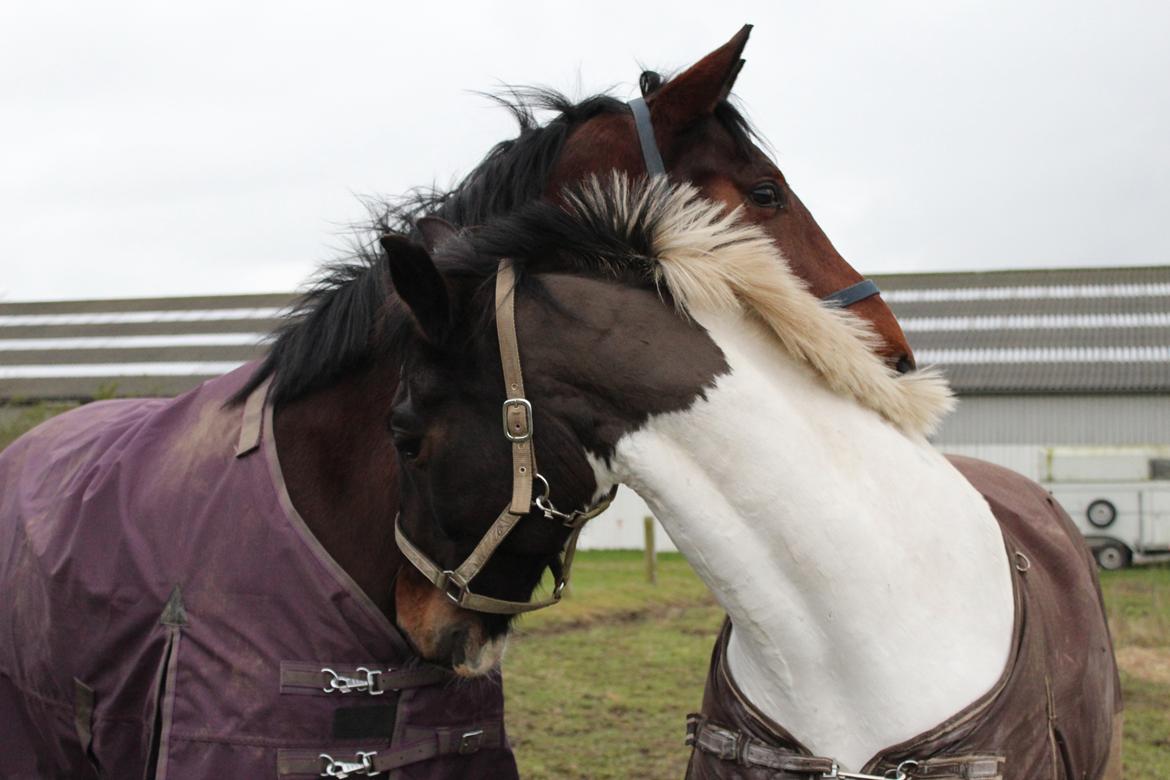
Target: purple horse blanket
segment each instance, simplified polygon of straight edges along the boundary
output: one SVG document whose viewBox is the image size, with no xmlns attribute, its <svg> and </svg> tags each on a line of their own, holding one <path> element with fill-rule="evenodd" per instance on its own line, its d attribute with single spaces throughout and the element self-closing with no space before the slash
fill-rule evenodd
<svg viewBox="0 0 1170 780">
<path fill-rule="evenodd" d="M 174 399 L 124 400 L 91 404 L 45 423 L 0 453 L 0 777 L 281 777 L 348 776 L 388 772 L 391 778 L 516 777 L 517 771 L 503 728 L 503 692 L 498 674 L 482 680 L 458 680 L 416 658 L 399 632 L 313 538 L 288 498 L 271 434 L 271 411 L 256 394 L 244 408 L 224 405 L 252 370 L 247 366 Z"/>
</svg>

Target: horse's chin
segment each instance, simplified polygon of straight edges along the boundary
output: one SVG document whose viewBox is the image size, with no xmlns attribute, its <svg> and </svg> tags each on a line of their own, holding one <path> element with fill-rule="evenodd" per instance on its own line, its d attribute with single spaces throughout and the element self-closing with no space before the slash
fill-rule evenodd
<svg viewBox="0 0 1170 780">
<path fill-rule="evenodd" d="M 448 667 L 461 677 L 471 678 L 488 674 L 501 662 L 507 643 L 507 631 L 505 626 L 496 626 L 491 629 L 485 624 L 484 615 L 460 608 L 427 581 L 412 571 L 406 571 L 400 575 L 396 584 L 396 623 L 424 660 L 437 665 Z"/>
<path fill-rule="evenodd" d="M 473 678 L 487 674 L 497 667 L 502 661 L 507 645 L 507 634 L 490 639 L 485 642 L 475 642 L 470 638 L 465 642 L 463 650 L 455 649 L 452 658 L 452 669 L 457 675 L 467 678 Z"/>
</svg>

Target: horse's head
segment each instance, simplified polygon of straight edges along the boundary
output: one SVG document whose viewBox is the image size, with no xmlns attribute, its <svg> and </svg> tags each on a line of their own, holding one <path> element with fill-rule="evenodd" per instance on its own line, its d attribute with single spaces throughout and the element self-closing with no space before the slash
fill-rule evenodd
<svg viewBox="0 0 1170 780">
<path fill-rule="evenodd" d="M 608 464 L 621 438 L 654 417 L 688 410 L 728 367 L 723 352 L 676 297 L 676 284 L 690 298 L 731 304 L 754 295 L 774 311 L 793 305 L 788 324 L 827 321 L 835 336 L 789 334 L 784 346 L 797 357 L 814 364 L 823 348 L 842 369 L 825 374 L 838 392 L 855 394 L 894 423 L 912 429 L 938 412 L 934 390 L 906 394 L 895 387 L 922 387 L 926 374 L 898 378 L 870 349 L 866 328 L 852 314 L 822 306 L 789 271 L 766 234 L 686 187 L 670 188 L 661 178 L 647 186 L 616 177 L 609 189 L 596 184 L 567 198 L 567 211 L 547 203 L 531 205 L 513 217 L 475 232 L 469 245 L 459 240 L 439 241 L 433 253 L 400 237 L 383 239 L 395 288 L 406 308 L 399 333 L 405 370 L 390 418 L 401 463 L 400 545 L 417 569 L 403 569 L 396 591 L 397 621 L 425 657 L 470 675 L 486 672 L 499 659 L 514 607 L 531 596 L 547 567 L 560 579 L 561 556 L 574 525 L 533 500 L 543 496 L 565 515 L 594 507 L 616 481 Z M 508 258 L 518 278 L 495 273 L 498 258 Z M 527 451 L 508 438 L 532 432 Z M 519 396 L 531 402 L 532 416 L 525 415 Z M 522 372 L 516 371 L 508 354 L 518 354 Z M 505 346 L 515 332 L 518 350 Z"/>
<path fill-rule="evenodd" d="M 650 113 L 654 134 L 665 168 L 674 180 L 693 183 L 706 198 L 723 203 L 729 210 L 743 206 L 745 219 L 765 230 L 813 294 L 822 298 L 862 281 L 862 277 L 837 251 L 772 160 L 754 143 L 744 120 L 726 100 L 745 61 L 741 58 L 752 27 L 746 26 L 727 43 L 667 82 L 648 70 L 640 81 Z M 633 116 L 628 112 L 602 113 L 580 124 L 569 135 L 549 179 L 546 194 L 555 198 L 566 185 L 612 168 L 636 176 L 646 170 Z M 872 296 L 851 305 L 854 313 L 871 322 L 880 339 L 877 350 L 902 372 L 914 367 L 912 351 L 895 317 L 880 297 Z"/>
</svg>

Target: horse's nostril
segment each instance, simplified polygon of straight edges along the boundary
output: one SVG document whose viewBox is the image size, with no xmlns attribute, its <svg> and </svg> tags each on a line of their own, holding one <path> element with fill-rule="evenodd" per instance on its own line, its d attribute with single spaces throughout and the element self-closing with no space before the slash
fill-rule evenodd
<svg viewBox="0 0 1170 780">
<path fill-rule="evenodd" d="M 897 360 L 895 364 L 895 369 L 901 374 L 905 374 L 915 370 L 915 363 L 912 357 L 908 355 L 902 355 Z"/>
</svg>

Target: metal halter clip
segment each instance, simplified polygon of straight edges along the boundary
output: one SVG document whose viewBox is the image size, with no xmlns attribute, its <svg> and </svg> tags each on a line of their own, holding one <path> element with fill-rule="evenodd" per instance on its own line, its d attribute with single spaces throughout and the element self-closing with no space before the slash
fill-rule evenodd
<svg viewBox="0 0 1170 780">
<path fill-rule="evenodd" d="M 376 751 L 364 752 L 360 751 L 355 754 L 355 761 L 344 761 L 336 759 L 329 755 L 324 753 L 319 756 L 323 763 L 323 767 L 320 776 L 334 778 L 345 778 L 355 775 L 374 776 L 382 772 L 374 769 L 373 759 L 377 756 Z"/>
<path fill-rule="evenodd" d="M 555 519 L 564 522 L 571 520 L 570 516 L 557 510 L 549 497 L 551 488 L 547 480 L 543 475 L 536 473 L 534 476 L 534 490 L 537 494 L 533 500 L 533 504 L 541 511 L 547 519 Z"/>
<path fill-rule="evenodd" d="M 509 398 L 503 402 L 502 411 L 502 418 L 505 437 L 512 442 L 522 442 L 529 441 L 533 434 L 533 409 L 531 404 L 526 398 Z M 522 432 L 514 433 L 509 426 L 509 410 L 515 408 L 522 410 L 524 414 L 524 423 Z"/>
<path fill-rule="evenodd" d="M 364 691 L 372 695 L 380 695 L 385 692 L 378 687 L 377 682 L 382 673 L 378 670 L 372 670 L 365 667 L 357 667 L 356 674 L 365 676 L 361 677 L 342 675 L 329 668 L 323 668 L 320 672 L 329 674 L 331 678 L 322 690 L 327 693 L 339 692 L 343 694 L 355 691 Z"/>
<path fill-rule="evenodd" d="M 838 764 L 834 762 L 830 771 L 822 774 L 822 778 L 826 780 L 834 780 L 838 778 L 842 780 L 910 780 L 912 771 L 918 766 L 918 762 L 914 760 L 908 760 L 901 762 L 895 769 L 887 771 L 884 775 L 878 775 L 839 771 Z"/>
<path fill-rule="evenodd" d="M 568 513 L 558 510 L 552 502 L 549 496 L 550 490 L 549 483 L 541 474 L 537 473 L 534 478 L 534 487 L 538 488 L 539 492 L 533 500 L 533 504 L 542 512 L 547 519 L 560 521 L 567 528 L 576 529 L 606 510 L 612 502 L 617 490 L 616 485 L 596 502 L 582 510 L 574 510 Z"/>
</svg>

